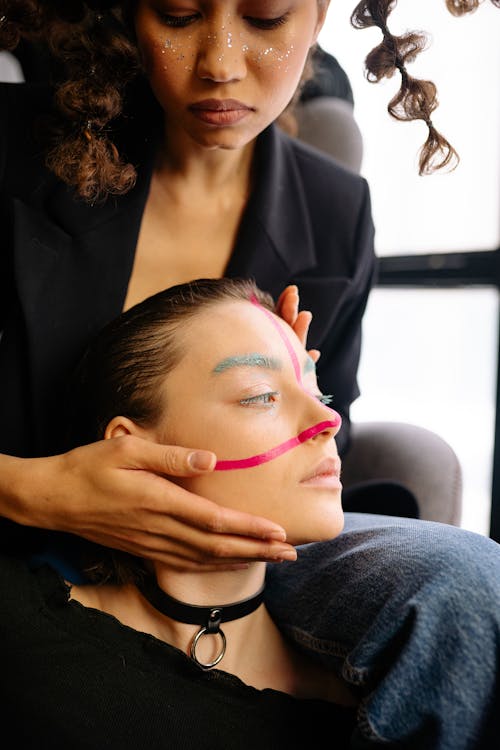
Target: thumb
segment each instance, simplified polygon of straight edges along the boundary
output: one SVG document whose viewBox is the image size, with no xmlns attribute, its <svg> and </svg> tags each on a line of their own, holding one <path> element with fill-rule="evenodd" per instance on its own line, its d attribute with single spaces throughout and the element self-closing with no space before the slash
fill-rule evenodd
<svg viewBox="0 0 500 750">
<path fill-rule="evenodd" d="M 163 474 L 174 476 L 189 476 L 212 471 L 215 466 L 217 458 L 215 454 L 210 451 L 194 449 L 171 445 L 163 445 L 142 440 L 143 445 L 138 447 L 135 458 L 140 468 Z"/>
</svg>

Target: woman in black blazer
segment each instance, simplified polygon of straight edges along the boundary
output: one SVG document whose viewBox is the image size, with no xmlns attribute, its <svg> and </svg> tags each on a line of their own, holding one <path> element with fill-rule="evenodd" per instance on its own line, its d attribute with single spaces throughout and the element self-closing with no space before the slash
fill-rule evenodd
<svg viewBox="0 0 500 750">
<path fill-rule="evenodd" d="M 341 454 L 348 448 L 349 407 L 358 394 L 356 381 L 362 318 L 375 270 L 369 192 L 365 180 L 286 135 L 276 122 L 293 129 L 289 106 L 327 9 L 328 0 L 307 0 L 282 4 L 232 0 L 171 4 L 167 2 L 95 0 L 87 2 L 5 2 L 0 17 L 0 43 L 11 48 L 38 23 L 64 60 L 63 84 L 54 96 L 49 86 L 13 84 L 0 86 L 0 327 L 0 513 L 4 516 L 2 545 L 15 551 L 45 556 L 75 581 L 79 572 L 68 568 L 75 537 L 60 537 L 64 531 L 145 557 L 166 561 L 187 569 L 239 565 L 250 559 L 283 560 L 291 553 L 282 529 L 269 521 L 219 507 L 180 488 L 165 477 L 212 470 L 216 456 L 195 447 L 160 447 L 137 440 L 99 442 L 65 453 L 60 407 L 70 373 L 89 339 L 110 319 L 155 291 L 195 277 L 250 276 L 265 290 L 281 298 L 281 312 L 304 340 L 311 314 L 298 311 L 297 285 L 303 307 L 313 313 L 309 345 L 322 351 L 318 366 L 320 388 L 334 396 L 333 407 L 342 414 L 343 426 L 338 439 Z M 333 666 L 340 671 L 355 667 L 356 678 L 370 685 L 375 713 L 365 706 L 364 723 L 369 741 L 419 737 L 421 748 L 461 748 L 463 703 L 454 701 L 460 679 L 450 681 L 442 708 L 431 699 L 436 662 L 420 660 L 421 646 L 451 628 L 454 618 L 423 616 L 447 610 L 451 583 L 460 581 L 460 611 L 470 627 L 472 592 L 475 612 L 491 607 L 458 553 L 469 537 L 455 529 L 439 529 L 439 544 L 430 543 L 427 526 L 353 514 L 348 520 L 345 533 L 322 549 L 323 572 L 312 550 L 296 563 L 270 568 L 270 589 L 277 620 L 301 637 L 321 637 L 324 618 L 313 628 L 308 614 L 322 595 L 329 640 L 337 643 Z M 453 635 L 475 697 L 467 701 L 470 731 L 479 732 L 488 723 L 483 710 L 494 690 L 494 676 L 471 679 L 471 669 L 481 670 L 477 651 L 492 641 L 478 637 L 474 663 L 465 658 L 467 627 L 455 627 Z M 421 614 L 413 629 L 397 607 L 412 600 Z M 443 554 L 450 573 L 447 585 L 429 586 L 429 580 L 444 567 Z M 481 544 L 473 540 L 479 573 L 492 574 L 491 567 L 481 568 Z M 401 704 L 392 699 L 400 684 L 412 685 Z M 417 680 L 403 666 L 420 663 Z M 492 633 L 496 618 L 483 617 Z M 412 573 L 395 582 L 393 572 Z M 392 634 L 382 626 L 388 617 Z"/>
</svg>

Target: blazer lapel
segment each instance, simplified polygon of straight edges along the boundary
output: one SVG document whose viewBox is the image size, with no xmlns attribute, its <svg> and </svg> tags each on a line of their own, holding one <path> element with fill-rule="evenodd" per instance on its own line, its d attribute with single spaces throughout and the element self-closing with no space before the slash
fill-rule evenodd
<svg viewBox="0 0 500 750">
<path fill-rule="evenodd" d="M 253 277 L 259 286 L 277 298 L 283 289 L 295 276 L 317 264 L 312 231 L 302 177 L 297 166 L 291 141 L 272 124 L 262 135 L 257 144 L 255 156 L 255 180 L 253 190 L 239 230 L 235 251 L 226 271 L 229 276 Z"/>
<path fill-rule="evenodd" d="M 43 196 L 39 187 L 34 205 L 15 198 L 13 205 L 14 251 L 14 270 L 22 313 L 32 385 L 34 421 L 40 439 L 51 431 L 45 423 L 51 416 L 46 404 L 47 395 L 65 387 L 58 380 L 60 374 L 70 372 L 81 354 L 82 344 L 122 310 L 133 262 L 139 229 L 150 180 L 150 169 L 144 169 L 134 190 L 122 198 L 94 206 L 75 201 L 66 187 L 58 183 L 51 191 L 47 182 L 47 195 Z M 42 201 L 43 211 L 38 207 Z"/>
</svg>

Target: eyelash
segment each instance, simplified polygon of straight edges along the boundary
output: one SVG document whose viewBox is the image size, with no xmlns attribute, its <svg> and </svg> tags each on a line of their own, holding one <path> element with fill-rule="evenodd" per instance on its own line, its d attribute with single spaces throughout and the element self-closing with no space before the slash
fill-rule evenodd
<svg viewBox="0 0 500 750">
<path fill-rule="evenodd" d="M 317 396 L 318 400 L 323 404 L 328 406 L 332 403 L 333 399 L 333 395 L 326 394 L 322 394 L 322 395 Z"/>
<path fill-rule="evenodd" d="M 279 392 L 275 391 L 273 392 L 268 392 L 244 399 L 240 400 L 240 404 L 244 406 L 250 406 L 254 404 L 271 405 L 275 402 Z M 323 394 L 316 397 L 321 403 L 328 406 L 333 400 L 333 395 Z"/>
<path fill-rule="evenodd" d="M 181 28 L 187 26 L 195 20 L 198 16 L 195 14 L 184 16 L 174 16 L 163 12 L 159 12 L 160 18 L 165 24 L 174 28 Z"/>
<path fill-rule="evenodd" d="M 285 24 L 288 20 L 289 13 L 286 13 L 281 16 L 275 18 L 267 19 L 262 19 L 256 18 L 246 17 L 246 19 L 249 23 L 258 28 L 264 30 L 272 30 L 280 26 Z"/>
<path fill-rule="evenodd" d="M 290 14 L 286 13 L 280 17 L 269 19 L 262 19 L 251 17 L 245 17 L 245 20 L 252 25 L 262 30 L 272 30 L 286 23 Z M 198 18 L 198 14 L 194 14 L 183 16 L 175 16 L 167 13 L 159 12 L 162 21 L 167 25 L 174 28 L 182 28 L 186 27 L 192 23 Z"/>
<path fill-rule="evenodd" d="M 255 404 L 259 405 L 270 406 L 275 403 L 276 399 L 279 395 L 279 392 L 276 391 L 272 392 L 268 392 L 251 397 L 240 400 L 240 404 L 244 406 L 251 406 Z"/>
</svg>

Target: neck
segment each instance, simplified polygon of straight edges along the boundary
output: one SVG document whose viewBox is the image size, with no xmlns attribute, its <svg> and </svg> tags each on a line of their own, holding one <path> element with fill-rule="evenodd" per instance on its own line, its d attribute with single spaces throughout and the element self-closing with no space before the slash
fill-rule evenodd
<svg viewBox="0 0 500 750">
<path fill-rule="evenodd" d="M 209 606 L 213 604 L 229 604 L 246 598 L 256 593 L 264 582 L 266 568 L 265 563 L 256 562 L 241 570 L 235 570 L 200 572 L 180 572 L 160 563 L 155 563 L 154 570 L 159 587 L 171 596 L 189 604 L 204 606 Z"/>
<path fill-rule="evenodd" d="M 159 564 L 156 565 L 156 581 L 139 588 L 147 606 L 151 608 L 151 614 L 159 626 L 163 628 L 165 639 L 191 655 L 200 665 L 215 666 L 225 656 L 226 638 L 230 639 L 229 650 L 236 654 L 249 636 L 249 630 L 265 611 L 262 605 L 262 596 L 257 596 L 263 588 L 265 573 L 265 564 L 256 562 L 246 570 L 199 574 L 179 573 Z"/>
<path fill-rule="evenodd" d="M 160 152 L 157 162 L 156 173 L 157 179 L 166 182 L 170 187 L 175 189 L 176 185 L 181 187 L 186 184 L 195 189 L 197 185 L 204 190 L 228 192 L 228 187 L 236 185 L 243 185 L 246 189 L 249 184 L 255 141 L 249 143 L 240 148 L 229 149 L 215 148 L 206 148 L 194 142 L 186 136 L 167 132 L 165 139 L 165 146 Z"/>
</svg>

